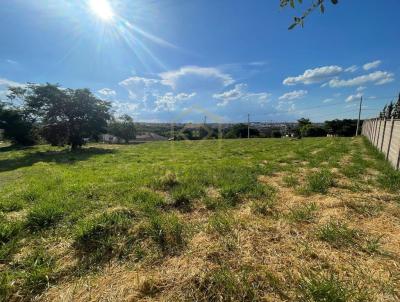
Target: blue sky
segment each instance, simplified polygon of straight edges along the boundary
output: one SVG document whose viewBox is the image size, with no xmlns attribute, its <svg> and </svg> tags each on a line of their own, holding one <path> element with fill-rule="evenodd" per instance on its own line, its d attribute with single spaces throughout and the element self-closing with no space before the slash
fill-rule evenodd
<svg viewBox="0 0 400 302">
<path fill-rule="evenodd" d="M 399 0 L 386 0 L 384 5 L 379 0 L 341 0 L 338 6 L 328 5 L 324 16 L 315 11 L 306 21 L 305 27 L 287 31 L 293 16 L 300 13 L 310 1 L 305 0 L 299 11 L 279 8 L 279 0 L 184 0 L 107 0 L 71 0 L 2 0 L 0 8 L 0 99 L 4 97 L 8 85 L 22 85 L 27 82 L 41 83 L 50 82 L 73 88 L 88 87 L 100 97 L 111 101 L 116 114 L 128 113 L 138 121 L 187 121 L 200 122 L 206 114 L 209 121 L 245 121 L 249 112 L 252 121 L 292 121 L 304 116 L 316 121 L 337 118 L 356 118 L 359 97 L 363 94 L 365 101 L 363 117 L 372 116 L 399 92 L 400 56 L 400 27 L 396 25 L 400 4 Z M 108 5 L 113 11 L 99 11 L 99 5 Z"/>
</svg>

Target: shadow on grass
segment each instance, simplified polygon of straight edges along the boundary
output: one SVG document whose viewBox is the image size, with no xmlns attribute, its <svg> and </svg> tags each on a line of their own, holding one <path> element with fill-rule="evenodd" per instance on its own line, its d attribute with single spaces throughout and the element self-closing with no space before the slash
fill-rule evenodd
<svg viewBox="0 0 400 302">
<path fill-rule="evenodd" d="M 0 160 L 0 172 L 11 171 L 19 168 L 31 166 L 39 162 L 52 162 L 62 164 L 71 164 L 75 162 L 82 161 L 86 160 L 93 156 L 98 155 L 114 153 L 116 151 L 112 150 L 93 147 L 89 147 L 78 151 L 72 152 L 68 149 L 57 151 L 43 151 L 31 152 L 26 154 L 22 157 Z M 14 147 L 10 146 L 8 147 L 3 147 L 8 149 L 8 151 L 15 150 L 21 150 L 30 149 L 30 147 Z M 0 152 L 5 152 L 2 147 L 0 148 Z"/>
</svg>

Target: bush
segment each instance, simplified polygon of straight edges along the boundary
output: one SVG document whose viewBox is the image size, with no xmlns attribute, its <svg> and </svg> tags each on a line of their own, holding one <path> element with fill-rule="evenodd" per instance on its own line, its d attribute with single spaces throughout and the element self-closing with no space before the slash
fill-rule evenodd
<svg viewBox="0 0 400 302">
<path fill-rule="evenodd" d="M 46 202 L 35 206 L 30 211 L 27 216 L 27 226 L 31 231 L 35 231 L 51 227 L 57 224 L 64 216 L 64 209 L 61 204 L 55 203 Z"/>
</svg>

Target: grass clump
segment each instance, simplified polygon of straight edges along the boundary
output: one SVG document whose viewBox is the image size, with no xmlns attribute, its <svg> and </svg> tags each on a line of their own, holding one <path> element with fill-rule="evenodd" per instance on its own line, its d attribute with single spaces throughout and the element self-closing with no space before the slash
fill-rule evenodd
<svg viewBox="0 0 400 302">
<path fill-rule="evenodd" d="M 345 202 L 345 205 L 353 211 L 358 214 L 365 217 L 372 217 L 376 215 L 382 211 L 384 207 L 383 205 L 374 201 L 349 201 Z"/>
<path fill-rule="evenodd" d="M 194 200 L 200 197 L 204 194 L 204 192 L 201 187 L 195 184 L 187 184 L 183 185 L 179 185 L 173 188 L 171 192 L 172 202 L 173 202 L 173 206 L 179 209 L 188 211 L 192 208 Z"/>
<path fill-rule="evenodd" d="M 304 193 L 318 193 L 325 194 L 329 191 L 327 190 L 334 185 L 334 180 L 333 176 L 331 172 L 327 170 L 321 170 L 323 171 L 316 172 L 311 174 L 306 177 L 306 184 L 303 190 Z"/>
<path fill-rule="evenodd" d="M 40 293 L 48 287 L 53 278 L 52 274 L 53 274 L 55 262 L 53 258 L 49 256 L 45 250 L 41 249 L 37 249 L 28 257 L 21 263 L 21 267 L 24 269 L 25 273 L 23 277 L 23 283 L 22 288 L 26 295 L 32 296 L 36 295 Z"/>
<path fill-rule="evenodd" d="M 274 213 L 276 202 L 274 199 L 266 198 L 267 199 L 256 200 L 252 202 L 251 207 L 253 213 L 264 215 L 264 216 L 271 215 Z"/>
<path fill-rule="evenodd" d="M 292 188 L 298 187 L 297 186 L 300 184 L 299 179 L 292 175 L 285 175 L 282 179 L 284 186 Z"/>
<path fill-rule="evenodd" d="M 156 214 L 150 217 L 150 222 L 148 228 L 148 232 L 150 236 L 159 246 L 163 252 L 173 253 L 179 251 L 185 244 L 185 226 L 181 220 L 177 216 L 173 214 Z"/>
<path fill-rule="evenodd" d="M 128 231 L 135 219 L 135 215 L 130 209 L 119 209 L 111 212 L 107 212 L 80 222 L 76 230 L 75 239 L 75 246 L 83 256 L 88 256 L 90 263 L 99 263 L 109 260 L 113 257 L 120 257 L 126 254 L 129 250 L 129 236 Z"/>
<path fill-rule="evenodd" d="M 298 222 L 305 222 L 309 223 L 314 221 L 316 215 L 317 209 L 317 205 L 314 203 L 309 203 L 311 204 L 301 205 L 296 207 L 290 210 L 289 218 L 291 221 Z"/>
<path fill-rule="evenodd" d="M 156 186 L 161 189 L 166 190 L 170 189 L 179 184 L 179 182 L 175 173 L 170 171 L 167 171 L 165 175 L 158 179 L 157 183 L 156 181 Z"/>
<path fill-rule="evenodd" d="M 27 227 L 32 231 L 36 231 L 54 226 L 60 221 L 61 221 L 65 214 L 65 211 L 62 205 L 56 202 L 52 203 L 53 202 L 47 202 L 36 205 L 29 212 L 27 216 Z"/>
<path fill-rule="evenodd" d="M 299 286 L 301 301 L 320 302 L 320 301 L 327 302 L 345 302 L 350 301 L 351 297 L 354 295 L 353 290 L 348 287 L 336 277 L 333 275 L 328 276 L 320 275 L 313 275 L 309 277 L 303 277 L 301 281 Z"/>
<path fill-rule="evenodd" d="M 225 235 L 233 230 L 234 220 L 234 219 L 230 213 L 220 211 L 211 216 L 209 220 L 209 227 L 213 230 L 222 235 Z"/>
<path fill-rule="evenodd" d="M 262 280 L 259 280 L 258 276 L 252 270 L 242 269 L 237 273 L 226 267 L 219 267 L 219 268 L 209 271 L 202 275 L 195 277 L 192 281 L 191 287 L 186 292 L 187 300 L 194 301 L 208 301 L 212 302 L 223 301 L 261 301 L 261 297 L 259 290 L 262 286 Z"/>
<path fill-rule="evenodd" d="M 356 244 L 359 234 L 356 230 L 350 228 L 345 224 L 338 222 L 330 222 L 322 226 L 318 231 L 318 238 L 323 241 L 327 242 L 333 246 L 338 248 L 343 247 L 348 247 Z"/>
<path fill-rule="evenodd" d="M 16 237 L 22 228 L 21 223 L 16 222 L 12 222 L 1 219 L 0 220 L 0 246 L 7 243 Z"/>
</svg>

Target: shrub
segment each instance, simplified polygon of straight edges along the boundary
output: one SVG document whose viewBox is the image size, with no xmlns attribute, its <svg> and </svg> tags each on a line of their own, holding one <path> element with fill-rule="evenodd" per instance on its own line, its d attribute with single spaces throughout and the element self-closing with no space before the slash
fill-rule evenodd
<svg viewBox="0 0 400 302">
<path fill-rule="evenodd" d="M 128 236 L 128 231 L 134 221 L 135 215 L 133 212 L 127 209 L 119 209 L 111 212 L 107 212 L 80 222 L 76 230 L 75 239 L 75 247 L 82 253 L 90 256 L 90 262 L 105 262 L 115 256 L 122 256 L 127 252 Z"/>
<path fill-rule="evenodd" d="M 35 206 L 31 209 L 27 216 L 27 225 L 30 230 L 35 231 L 51 227 L 55 225 L 63 218 L 64 214 L 64 209 L 61 204 L 55 203 L 46 202 Z"/>
<path fill-rule="evenodd" d="M 148 232 L 151 237 L 159 246 L 163 252 L 176 252 L 185 245 L 185 226 L 176 215 L 170 214 L 156 214 L 150 217 L 150 222 Z"/>
</svg>

